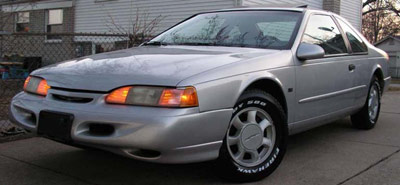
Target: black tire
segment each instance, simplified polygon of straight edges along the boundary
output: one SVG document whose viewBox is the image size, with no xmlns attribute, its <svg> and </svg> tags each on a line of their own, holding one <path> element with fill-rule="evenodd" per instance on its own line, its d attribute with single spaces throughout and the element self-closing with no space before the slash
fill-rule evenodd
<svg viewBox="0 0 400 185">
<path fill-rule="evenodd" d="M 272 95 L 260 90 L 250 90 L 243 93 L 240 97 L 234 108 L 234 112 L 232 118 L 242 110 L 251 107 L 256 107 L 263 110 L 269 114 L 273 122 L 276 138 L 271 154 L 260 164 L 252 167 L 246 167 L 234 161 L 229 152 L 226 138 L 229 133 L 229 130 L 225 138 L 223 144 L 220 150 L 219 157 L 217 160 L 217 168 L 221 177 L 230 181 L 237 182 L 250 182 L 260 180 L 270 175 L 280 164 L 285 154 L 287 145 L 288 135 L 288 125 L 287 127 L 285 112 L 280 104 Z"/>
<path fill-rule="evenodd" d="M 374 76 L 371 80 L 367 98 L 365 103 L 363 107 L 360 111 L 353 115 L 351 117 L 352 124 L 354 128 L 368 130 L 374 128 L 378 120 L 381 106 L 381 88 L 379 82 L 379 80 Z M 378 98 L 378 106 L 376 116 L 373 118 L 370 117 L 369 112 L 369 101 L 371 94 L 371 90 L 373 90 L 373 88 L 377 88 Z"/>
</svg>

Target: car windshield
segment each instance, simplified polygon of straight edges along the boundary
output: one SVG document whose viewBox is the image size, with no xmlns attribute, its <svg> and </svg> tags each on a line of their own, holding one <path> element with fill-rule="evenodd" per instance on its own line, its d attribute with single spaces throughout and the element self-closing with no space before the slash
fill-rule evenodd
<svg viewBox="0 0 400 185">
<path fill-rule="evenodd" d="M 282 11 L 231 11 L 229 12 L 222 12 L 199 14 L 166 31 L 147 43 L 147 44 L 168 45 L 189 45 L 212 46 L 252 47 L 255 48 L 282 49 L 287 49 L 291 47 L 302 14 L 300 12 Z"/>
</svg>

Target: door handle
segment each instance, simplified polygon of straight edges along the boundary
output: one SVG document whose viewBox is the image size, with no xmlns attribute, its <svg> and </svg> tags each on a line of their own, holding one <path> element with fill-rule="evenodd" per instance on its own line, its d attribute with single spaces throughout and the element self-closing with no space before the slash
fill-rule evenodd
<svg viewBox="0 0 400 185">
<path fill-rule="evenodd" d="M 350 64 L 348 67 L 349 71 L 354 71 L 356 68 L 357 67 L 353 64 Z"/>
</svg>

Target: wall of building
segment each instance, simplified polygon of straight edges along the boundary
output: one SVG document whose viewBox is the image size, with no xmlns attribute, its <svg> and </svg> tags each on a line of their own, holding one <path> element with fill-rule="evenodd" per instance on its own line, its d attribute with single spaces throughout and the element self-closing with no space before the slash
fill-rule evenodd
<svg viewBox="0 0 400 185">
<path fill-rule="evenodd" d="M 291 4 L 296 5 L 303 4 L 307 4 L 309 8 L 314 9 L 322 9 L 336 13 L 342 16 L 348 20 L 355 28 L 361 30 L 362 19 L 361 15 L 362 1 L 360 0 L 278 0 L 243 0 L 244 5 L 252 6 L 256 5 L 260 6 L 273 5 L 278 5 L 290 6 Z"/>
<path fill-rule="evenodd" d="M 349 21 L 353 26 L 359 30 L 361 30 L 362 22 L 362 0 L 340 0 L 340 15 Z"/>
<path fill-rule="evenodd" d="M 170 27 L 184 19 L 198 12 L 214 10 L 234 7 L 239 4 L 240 0 L 120 0 L 116 1 L 108 0 L 76 0 L 75 8 L 75 32 L 119 33 L 120 31 L 117 30 L 116 25 L 121 26 L 125 29 L 132 29 L 132 20 L 136 20 L 137 10 L 139 10 L 141 16 L 147 14 L 148 16 L 147 20 L 151 20 L 160 15 L 165 17 L 161 23 L 159 24 L 157 33 Z"/>
<path fill-rule="evenodd" d="M 243 5 L 246 6 L 260 6 L 271 5 L 275 5 L 280 6 L 278 5 L 290 6 L 291 4 L 296 5 L 303 4 L 307 4 L 309 8 L 316 9 L 322 9 L 323 5 L 323 0 L 243 0 Z"/>
<path fill-rule="evenodd" d="M 388 53 L 389 57 L 389 71 L 390 75 L 394 78 L 400 78 L 400 41 L 392 38 L 388 38 L 388 39 L 380 43 L 375 47 L 377 47 L 383 50 Z"/>
<path fill-rule="evenodd" d="M 28 11 L 30 15 L 29 23 L 27 23 L 29 30 L 28 34 L 20 33 L 23 35 L 15 36 L 9 35 L 7 34 L 2 36 L 2 40 L 0 50 L 0 56 L 17 54 L 26 57 L 41 57 L 43 65 L 46 65 L 61 61 L 75 57 L 75 53 L 76 45 L 73 41 L 74 37 L 63 37 L 59 40 L 55 41 L 51 40 L 47 40 L 45 35 L 29 35 L 29 33 L 46 33 L 46 13 L 47 9 L 26 8 L 21 11 Z M 74 7 L 63 7 L 63 26 L 61 32 L 66 33 L 74 32 Z M 17 11 L 8 12 L 10 15 L 3 31 L 11 33 L 16 32 L 15 28 Z"/>
<path fill-rule="evenodd" d="M 30 14 L 29 24 L 28 22 L 29 32 L 34 33 L 44 33 L 46 30 L 46 22 L 45 15 L 47 10 L 43 9 L 39 10 L 27 10 Z M 70 8 L 62 8 L 63 10 L 63 32 L 73 32 L 74 30 L 74 11 L 72 7 Z M 15 14 L 18 12 L 10 12 L 11 15 L 7 17 L 7 22 L 3 31 L 10 32 L 15 32 L 15 25 L 16 21 Z"/>
<path fill-rule="evenodd" d="M 333 12 L 337 14 L 340 14 L 341 4 L 341 0 L 323 0 L 323 8 L 321 9 L 327 10 Z"/>
</svg>

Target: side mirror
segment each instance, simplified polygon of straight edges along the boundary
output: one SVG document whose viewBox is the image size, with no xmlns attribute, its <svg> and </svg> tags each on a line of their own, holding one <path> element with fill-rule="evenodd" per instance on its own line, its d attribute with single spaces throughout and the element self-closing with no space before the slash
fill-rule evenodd
<svg viewBox="0 0 400 185">
<path fill-rule="evenodd" d="M 313 44 L 301 43 L 299 47 L 298 48 L 297 53 L 297 57 L 301 60 L 305 60 L 316 59 L 324 57 L 325 53 L 324 49 L 318 45 Z"/>
</svg>

